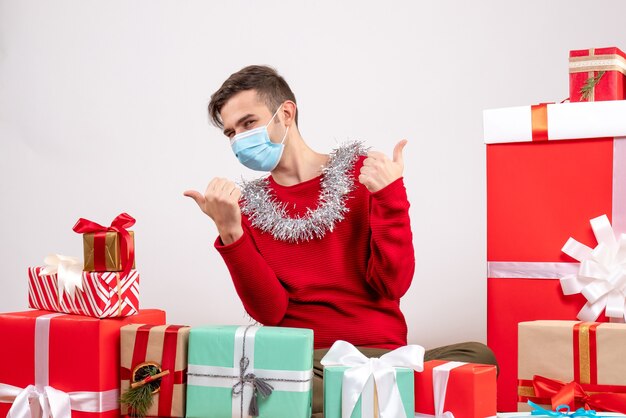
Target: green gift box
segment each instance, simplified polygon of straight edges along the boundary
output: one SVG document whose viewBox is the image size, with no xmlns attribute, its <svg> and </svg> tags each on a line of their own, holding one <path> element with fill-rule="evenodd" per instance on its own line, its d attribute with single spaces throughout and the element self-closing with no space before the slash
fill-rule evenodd
<svg viewBox="0 0 626 418">
<path fill-rule="evenodd" d="M 249 417 L 250 407 L 258 406 L 258 418 L 307 418 L 311 416 L 313 344 L 313 331 L 308 329 L 247 326 L 207 326 L 191 328 L 189 337 L 187 399 L 187 417 L 218 418 Z"/>
<path fill-rule="evenodd" d="M 343 366 L 328 366 L 324 368 L 324 414 L 325 418 L 342 418 L 342 389 L 344 372 L 351 367 Z M 395 367 L 396 375 L 396 382 L 399 390 L 406 416 L 410 417 L 414 416 L 414 369 Z M 350 417 L 351 418 L 361 418 L 363 406 L 368 407 L 370 404 L 374 411 L 373 417 L 378 417 L 378 412 L 376 406 L 378 402 L 375 398 L 374 390 L 373 377 L 370 377 L 363 392 L 359 398 Z"/>
<path fill-rule="evenodd" d="M 414 372 L 423 372 L 424 348 L 418 345 L 407 345 L 386 353 L 379 357 L 368 358 L 349 342 L 338 339 L 320 361 L 324 368 L 324 413 L 326 418 L 359 418 L 370 417 L 377 418 L 381 415 L 386 417 L 405 418 L 414 417 Z"/>
</svg>

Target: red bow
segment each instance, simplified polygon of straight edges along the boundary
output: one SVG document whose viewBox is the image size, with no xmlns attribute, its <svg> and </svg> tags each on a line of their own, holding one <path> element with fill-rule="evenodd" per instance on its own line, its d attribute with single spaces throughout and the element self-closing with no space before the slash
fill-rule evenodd
<svg viewBox="0 0 626 418">
<path fill-rule="evenodd" d="M 122 213 L 115 218 L 109 227 L 106 227 L 81 217 L 74 226 L 73 231 L 83 234 L 88 233 L 96 233 L 117 232 L 120 236 L 120 249 L 121 255 L 122 273 L 120 277 L 120 281 L 128 275 L 134 263 L 134 248 L 133 241 L 129 233 L 126 229 L 135 224 L 135 219 L 126 213 Z"/>
<path fill-rule="evenodd" d="M 587 393 L 581 384 L 574 381 L 567 383 L 537 375 L 533 377 L 533 385 L 536 397 L 550 399 L 553 411 L 560 405 L 568 405 L 572 410 L 580 408 L 591 409 L 598 411 L 626 413 L 626 393 L 607 392 L 595 393 Z M 597 390 L 602 390 L 602 385 L 598 385 Z M 613 387 L 610 389 L 617 389 Z"/>
</svg>

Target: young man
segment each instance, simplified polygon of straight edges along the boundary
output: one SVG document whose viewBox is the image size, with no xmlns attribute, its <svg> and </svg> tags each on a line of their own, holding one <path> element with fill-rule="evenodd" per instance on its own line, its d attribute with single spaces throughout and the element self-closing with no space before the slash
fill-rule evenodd
<svg viewBox="0 0 626 418">
<path fill-rule="evenodd" d="M 219 234 L 215 246 L 225 261 L 240 299 L 250 316 L 263 325 L 309 328 L 314 329 L 315 349 L 314 412 L 322 411 L 320 358 L 336 340 L 342 339 L 362 348 L 365 355 L 379 356 L 386 351 L 407 344 L 407 326 L 398 302 L 411 285 L 415 264 L 407 195 L 402 176 L 404 165 L 402 153 L 407 140 L 396 143 L 392 159 L 380 152 L 366 150 L 359 142 L 338 147 L 329 155 L 316 152 L 307 145 L 298 130 L 296 98 L 286 82 L 275 70 L 264 66 L 249 66 L 231 75 L 211 97 L 209 112 L 212 122 L 223 130 L 238 160 L 248 168 L 271 173 L 268 177 L 244 183 L 241 190 L 231 181 L 221 178 L 211 180 L 204 194 L 191 190 L 186 192 L 215 223 Z M 464 343 L 428 351 L 425 357 L 489 363 L 495 363 L 492 353 L 483 344 Z"/>
</svg>

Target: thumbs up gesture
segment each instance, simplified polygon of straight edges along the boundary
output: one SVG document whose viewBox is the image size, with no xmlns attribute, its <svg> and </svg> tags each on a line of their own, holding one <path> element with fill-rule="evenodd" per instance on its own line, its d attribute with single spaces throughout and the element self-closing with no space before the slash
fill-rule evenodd
<svg viewBox="0 0 626 418">
<path fill-rule="evenodd" d="M 365 186 L 370 192 L 374 193 L 382 189 L 402 176 L 404 167 L 403 157 L 402 153 L 404 148 L 408 141 L 402 140 L 395 145 L 393 152 L 393 160 L 389 159 L 385 154 L 375 151 L 370 151 L 365 159 L 358 178 L 359 182 Z"/>
</svg>

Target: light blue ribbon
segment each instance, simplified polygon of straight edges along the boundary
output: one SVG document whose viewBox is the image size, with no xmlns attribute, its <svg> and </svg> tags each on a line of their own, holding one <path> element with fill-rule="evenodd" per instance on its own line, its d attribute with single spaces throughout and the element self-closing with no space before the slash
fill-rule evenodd
<svg viewBox="0 0 626 418">
<path fill-rule="evenodd" d="M 600 418 L 601 416 L 597 415 L 595 410 L 586 410 L 582 408 L 577 409 L 575 412 L 571 413 L 569 405 L 559 405 L 556 409 L 556 411 L 553 411 L 545 409 L 531 401 L 528 401 L 528 404 L 534 409 L 531 411 L 531 415 L 536 416 L 563 417 L 589 417 Z"/>
</svg>

